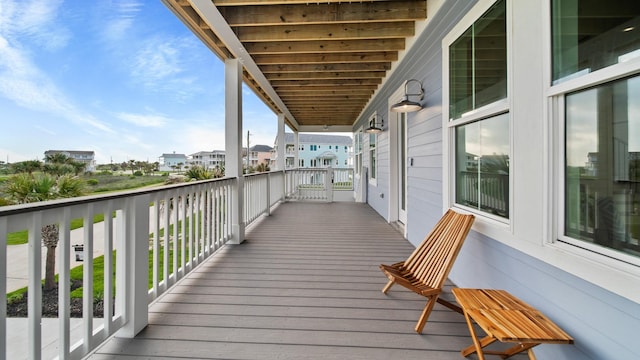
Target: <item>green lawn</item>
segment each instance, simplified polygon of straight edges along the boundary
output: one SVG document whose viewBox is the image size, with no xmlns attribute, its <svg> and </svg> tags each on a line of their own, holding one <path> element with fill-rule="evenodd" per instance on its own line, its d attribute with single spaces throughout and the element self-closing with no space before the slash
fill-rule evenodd
<svg viewBox="0 0 640 360">
<path fill-rule="evenodd" d="M 19 232 L 9 233 L 7 236 L 7 245 L 15 245 L 26 244 L 28 241 L 28 230 L 18 231 Z M 83 227 L 83 218 L 78 218 L 80 219 L 75 219 L 71 220 L 70 225 L 71 230 L 77 229 Z M 94 224 L 100 222 L 104 221 L 104 214 L 98 214 L 94 216 L 93 222 Z"/>
<path fill-rule="evenodd" d="M 93 265 L 93 295 L 94 299 L 102 299 L 104 295 L 104 255 L 94 258 Z M 8 303 L 21 299 L 27 291 L 27 286 L 7 294 L 7 299 Z M 70 269 L 70 277 L 72 281 L 77 280 L 82 281 L 83 277 L 83 264 Z M 153 283 L 153 250 L 150 248 L 149 257 L 149 277 L 148 286 L 152 289 Z M 161 246 L 159 253 L 159 280 L 162 280 L 164 275 L 164 265 L 162 260 L 164 255 L 164 248 Z M 70 298 L 83 298 L 83 288 L 79 287 L 70 293 Z M 173 272 L 173 249 L 169 249 L 169 272 Z M 114 270 L 116 261 L 116 254 L 114 250 L 113 258 Z M 114 292 L 115 294 L 115 271 L 113 275 Z M 178 250 L 178 257 L 180 257 L 181 250 L 179 245 Z M 56 274 L 56 280 L 59 278 Z"/>
</svg>

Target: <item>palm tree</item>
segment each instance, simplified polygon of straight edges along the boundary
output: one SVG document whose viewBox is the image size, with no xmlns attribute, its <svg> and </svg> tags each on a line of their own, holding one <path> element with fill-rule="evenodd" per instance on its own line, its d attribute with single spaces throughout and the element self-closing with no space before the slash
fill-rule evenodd
<svg viewBox="0 0 640 360">
<path fill-rule="evenodd" d="M 128 161 L 128 165 L 131 171 L 132 171 L 132 175 L 133 175 L 135 170 L 136 164 L 135 166 L 136 161 L 132 159 Z"/>
<path fill-rule="evenodd" d="M 214 174 L 209 171 L 201 166 L 197 165 L 194 165 L 185 172 L 185 176 L 190 179 L 195 180 L 201 180 L 210 179 L 214 178 Z"/>
<path fill-rule="evenodd" d="M 80 196 L 84 194 L 84 182 L 77 177 L 69 175 L 65 175 L 55 178 L 48 174 L 41 174 L 34 176 L 27 173 L 21 173 L 13 176 L 8 179 L 4 186 L 3 192 L 13 204 L 21 204 L 63 198 L 68 198 Z M 42 241 L 47 250 L 45 268 L 45 279 L 44 290 L 50 290 L 56 287 L 55 276 L 55 252 L 59 239 L 59 229 L 57 224 L 48 224 L 41 228 Z"/>
<path fill-rule="evenodd" d="M 15 163 L 11 165 L 12 168 L 14 173 L 18 173 L 25 172 L 31 175 L 34 172 L 41 170 L 42 166 L 43 165 L 41 161 L 37 160 L 29 160 L 21 162 Z"/>
</svg>

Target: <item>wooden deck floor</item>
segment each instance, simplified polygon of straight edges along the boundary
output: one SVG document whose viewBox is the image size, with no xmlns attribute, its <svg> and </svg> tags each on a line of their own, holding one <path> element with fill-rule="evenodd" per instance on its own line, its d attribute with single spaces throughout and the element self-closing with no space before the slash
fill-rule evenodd
<svg viewBox="0 0 640 360">
<path fill-rule="evenodd" d="M 380 263 L 390 263 L 405 259 L 413 248 L 408 242 L 367 205 L 352 203 L 285 203 L 247 232 L 247 242 L 237 246 L 228 246 L 204 263 L 150 307 L 150 325 L 134 339 L 113 338 L 101 346 L 90 358 L 94 360 L 143 358 L 162 359 L 413 359 L 462 359 L 459 351 L 471 343 L 463 316 L 437 304 L 422 335 L 416 334 L 413 329 L 425 302 L 421 297 L 399 286 L 393 287 L 387 296 L 380 292 L 387 280 L 377 268 Z"/>
</svg>

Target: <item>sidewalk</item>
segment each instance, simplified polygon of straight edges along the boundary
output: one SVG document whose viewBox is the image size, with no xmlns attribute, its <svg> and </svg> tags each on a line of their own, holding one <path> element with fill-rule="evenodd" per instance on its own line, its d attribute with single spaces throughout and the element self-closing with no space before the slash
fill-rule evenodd
<svg viewBox="0 0 640 360">
<path fill-rule="evenodd" d="M 28 285 L 29 271 L 29 262 L 28 258 L 29 244 L 7 246 L 7 293 L 19 289 Z M 94 244 L 93 255 L 94 257 L 102 255 L 104 250 L 104 222 L 94 223 Z M 72 245 L 83 244 L 84 228 L 78 228 L 70 232 L 71 243 L 70 260 L 70 269 L 83 264 L 83 262 L 75 260 L 75 253 Z M 46 256 L 46 248 L 41 245 L 42 267 L 42 278 L 44 279 Z M 56 275 L 59 271 L 59 266 L 60 262 L 59 255 L 59 249 L 56 249 Z"/>
<path fill-rule="evenodd" d="M 7 333 L 7 359 L 16 360 L 28 359 L 29 351 L 27 347 L 28 329 L 28 322 L 27 318 L 7 318 L 7 329 L 10 329 Z M 41 323 L 42 339 L 42 359 L 51 359 L 56 358 L 59 354 L 58 342 L 59 334 L 59 322 L 57 318 L 43 318 Z M 83 334 L 82 319 L 70 318 L 71 335 L 70 342 L 72 348 L 75 343 L 82 339 Z M 94 330 L 103 324 L 103 318 L 95 318 L 93 324 Z"/>
</svg>

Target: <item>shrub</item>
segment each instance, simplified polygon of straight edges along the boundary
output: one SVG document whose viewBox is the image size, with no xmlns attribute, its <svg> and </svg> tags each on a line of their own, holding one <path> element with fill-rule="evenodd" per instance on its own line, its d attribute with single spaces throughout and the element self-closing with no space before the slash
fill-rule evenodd
<svg viewBox="0 0 640 360">
<path fill-rule="evenodd" d="M 133 175 L 136 176 L 143 176 L 143 173 L 140 171 L 138 170 L 134 172 Z"/>
<path fill-rule="evenodd" d="M 98 185 L 99 181 L 96 179 L 88 179 L 87 182 L 87 184 L 93 186 Z"/>
</svg>

